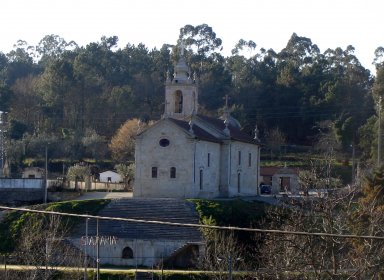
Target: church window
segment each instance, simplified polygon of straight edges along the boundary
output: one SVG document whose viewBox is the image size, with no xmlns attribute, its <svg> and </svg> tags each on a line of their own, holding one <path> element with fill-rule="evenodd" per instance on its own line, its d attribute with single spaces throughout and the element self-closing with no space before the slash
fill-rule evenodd
<svg viewBox="0 0 384 280">
<path fill-rule="evenodd" d="M 157 178 L 157 177 L 158 173 L 157 175 L 158 171 L 157 167 L 152 167 L 152 178 Z"/>
<path fill-rule="evenodd" d="M 252 155 L 250 152 L 248 155 L 248 166 L 251 167 L 252 163 Z"/>
<path fill-rule="evenodd" d="M 203 170 L 200 170 L 199 175 L 199 187 L 201 191 L 203 188 Z"/>
<path fill-rule="evenodd" d="M 175 113 L 182 113 L 183 103 L 183 98 L 182 91 L 178 90 L 175 93 Z"/>
<path fill-rule="evenodd" d="M 176 168 L 175 167 L 171 167 L 170 170 L 170 178 L 176 178 Z"/>
<path fill-rule="evenodd" d="M 210 153 L 208 153 L 207 158 L 207 166 L 210 167 Z"/>
<path fill-rule="evenodd" d="M 133 254 L 133 250 L 129 247 L 128 246 L 124 248 L 122 252 L 122 258 L 125 259 L 132 259 L 134 257 Z"/>
<path fill-rule="evenodd" d="M 241 190 L 241 175 L 239 171 L 237 178 L 237 190 L 239 194 Z"/>
<path fill-rule="evenodd" d="M 162 147 L 166 147 L 169 146 L 170 142 L 168 139 L 164 138 L 159 141 L 159 145 Z"/>
<path fill-rule="evenodd" d="M 241 165 L 241 151 L 238 151 L 238 165 Z"/>
</svg>

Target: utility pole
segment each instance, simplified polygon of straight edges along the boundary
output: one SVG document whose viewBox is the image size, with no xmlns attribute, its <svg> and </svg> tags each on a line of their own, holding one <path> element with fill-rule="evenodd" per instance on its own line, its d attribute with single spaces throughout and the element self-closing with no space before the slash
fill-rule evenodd
<svg viewBox="0 0 384 280">
<path fill-rule="evenodd" d="M 1 163 L 0 168 L 0 177 L 4 177 L 5 176 L 4 171 L 4 167 L 6 158 L 5 141 L 5 126 L 6 128 L 5 121 L 4 117 L 6 113 L 7 112 L 0 111 L 0 159 Z"/>
<path fill-rule="evenodd" d="M 352 185 L 355 185 L 355 174 L 356 176 L 355 172 L 356 174 L 355 167 L 355 146 L 356 145 L 352 144 Z"/>
<path fill-rule="evenodd" d="M 44 198 L 44 203 L 47 203 L 48 193 L 48 146 L 46 143 L 45 150 L 45 181 Z"/>
<path fill-rule="evenodd" d="M 86 238 L 86 243 L 84 249 L 84 280 L 87 280 L 88 278 L 88 274 L 87 270 L 88 264 L 88 254 L 87 250 L 88 242 L 88 224 L 89 218 L 86 218 L 86 226 L 85 230 Z"/>
<path fill-rule="evenodd" d="M 96 255 L 97 255 L 96 259 L 96 263 L 97 269 L 96 268 L 97 276 L 96 280 L 100 280 L 100 258 L 99 253 L 100 255 L 100 251 L 99 244 L 100 246 L 99 231 L 99 220 L 97 217 L 96 222 Z"/>
<path fill-rule="evenodd" d="M 377 166 L 380 167 L 381 165 L 381 106 L 382 98 L 380 95 L 379 99 L 378 108 L 378 149 Z"/>
<path fill-rule="evenodd" d="M 229 254 L 228 263 L 228 270 L 229 274 L 228 277 L 229 275 L 228 279 L 231 280 L 233 279 L 232 276 L 233 263 L 231 262 L 233 262 L 231 253 Z"/>
</svg>

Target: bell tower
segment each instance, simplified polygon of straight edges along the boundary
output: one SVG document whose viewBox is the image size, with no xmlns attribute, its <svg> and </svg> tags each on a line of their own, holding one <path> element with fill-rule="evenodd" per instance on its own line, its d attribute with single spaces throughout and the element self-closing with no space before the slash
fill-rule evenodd
<svg viewBox="0 0 384 280">
<path fill-rule="evenodd" d="M 190 70 L 186 63 L 184 55 L 184 47 L 182 43 L 181 48 L 180 57 L 178 61 L 174 66 L 174 74 L 172 80 L 169 76 L 168 72 L 165 85 L 165 104 L 164 117 L 169 117 L 179 119 L 189 119 L 192 115 L 197 114 L 198 106 L 198 87 L 194 77 L 191 77 Z"/>
</svg>

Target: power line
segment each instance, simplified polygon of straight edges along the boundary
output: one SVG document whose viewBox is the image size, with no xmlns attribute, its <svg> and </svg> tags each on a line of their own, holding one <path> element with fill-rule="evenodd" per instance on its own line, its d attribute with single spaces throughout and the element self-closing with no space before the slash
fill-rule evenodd
<svg viewBox="0 0 384 280">
<path fill-rule="evenodd" d="M 0 206 L 0 209 L 6 210 L 10 210 L 35 213 L 55 215 L 72 217 L 81 218 L 86 218 L 102 220 L 108 220 L 126 222 L 131 222 L 149 224 L 156 224 L 173 226 L 182 227 L 187 227 L 209 229 L 250 232 L 263 233 L 278 234 L 293 235 L 308 236 L 329 237 L 349 239 L 365 239 L 380 240 L 384 240 L 384 236 L 357 235 L 349 234 L 338 234 L 328 233 L 312 232 L 292 231 L 276 230 L 268 229 L 250 228 L 246 228 L 227 226 L 217 226 L 197 224 L 170 222 L 151 220 L 134 219 L 130 218 L 113 217 L 99 216 L 84 214 L 77 214 L 60 212 L 40 210 L 21 208 L 12 207 Z"/>
</svg>

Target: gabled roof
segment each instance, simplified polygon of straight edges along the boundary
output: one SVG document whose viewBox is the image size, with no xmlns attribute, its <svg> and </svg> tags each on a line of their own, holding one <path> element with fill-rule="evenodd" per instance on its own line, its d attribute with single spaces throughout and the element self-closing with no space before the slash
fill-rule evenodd
<svg viewBox="0 0 384 280">
<path fill-rule="evenodd" d="M 260 142 L 255 140 L 252 136 L 248 134 L 241 130 L 237 125 L 233 125 L 229 122 L 228 128 L 230 132 L 230 139 L 235 140 L 242 142 L 254 144 L 260 144 Z M 197 118 L 213 126 L 224 134 L 224 129 L 227 127 L 222 119 L 213 118 L 201 115 L 197 115 Z"/>
<path fill-rule="evenodd" d="M 111 170 L 107 170 L 99 173 L 100 174 L 114 174 L 119 175 L 119 173 L 115 171 Z"/>
<path fill-rule="evenodd" d="M 209 117 L 201 115 L 195 115 L 192 119 L 192 133 L 191 130 L 190 121 L 169 117 L 162 119 L 157 122 L 152 126 L 147 128 L 139 133 L 138 132 L 138 136 L 142 134 L 151 129 L 151 127 L 155 126 L 161 123 L 161 122 L 168 121 L 174 124 L 183 131 L 190 136 L 202 140 L 217 143 L 221 143 L 225 140 L 231 140 L 258 145 L 261 145 L 260 141 L 256 140 L 248 134 L 242 131 L 239 126 L 228 123 L 229 136 L 225 132 L 226 125 L 223 120 Z"/>
<path fill-rule="evenodd" d="M 216 142 L 220 143 L 224 140 L 230 139 L 233 140 L 253 144 L 258 145 L 262 144 L 260 142 L 254 139 L 248 134 L 242 131 L 239 126 L 229 123 L 228 127 L 229 131 L 229 137 L 224 131 L 226 126 L 223 120 L 209 117 L 201 115 L 196 115 L 193 119 L 193 123 L 192 127 L 193 133 L 198 139 L 204 140 L 212 142 Z M 170 118 L 167 118 L 186 131 L 190 132 L 190 124 L 186 120 L 182 120 Z"/>
<path fill-rule="evenodd" d="M 193 134 L 194 134 L 196 138 L 207 141 L 212 142 L 221 143 L 222 141 L 221 139 L 208 132 L 195 124 L 193 124 L 192 127 Z M 168 119 L 184 130 L 189 131 L 190 131 L 190 126 L 189 122 L 182 120 L 175 119 L 171 118 Z"/>
</svg>

